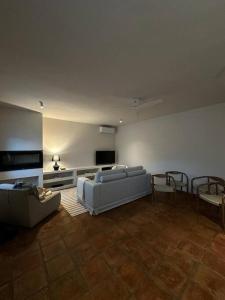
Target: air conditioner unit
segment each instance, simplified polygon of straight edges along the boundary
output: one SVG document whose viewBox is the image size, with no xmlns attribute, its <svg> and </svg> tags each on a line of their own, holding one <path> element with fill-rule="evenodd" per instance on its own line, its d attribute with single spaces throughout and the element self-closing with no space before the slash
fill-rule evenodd
<svg viewBox="0 0 225 300">
<path fill-rule="evenodd" d="M 116 128 L 115 127 L 101 126 L 99 127 L 99 131 L 100 133 L 111 134 L 115 134 L 116 130 Z"/>
</svg>

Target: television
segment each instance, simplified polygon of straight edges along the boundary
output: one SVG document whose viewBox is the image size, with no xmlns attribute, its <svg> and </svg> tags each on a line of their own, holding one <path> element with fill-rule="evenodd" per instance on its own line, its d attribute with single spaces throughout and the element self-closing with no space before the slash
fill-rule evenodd
<svg viewBox="0 0 225 300">
<path fill-rule="evenodd" d="M 96 151 L 96 165 L 100 165 L 113 164 L 115 163 L 115 151 Z"/>
</svg>

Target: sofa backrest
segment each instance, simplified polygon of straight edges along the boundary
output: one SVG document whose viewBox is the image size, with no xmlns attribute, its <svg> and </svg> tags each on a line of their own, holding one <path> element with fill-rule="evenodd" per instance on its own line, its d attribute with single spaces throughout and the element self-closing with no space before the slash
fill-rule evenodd
<svg viewBox="0 0 225 300">
<path fill-rule="evenodd" d="M 105 171 L 97 172 L 95 178 L 95 182 L 98 183 L 102 183 L 119 180 L 122 179 L 129 177 L 133 177 L 135 176 L 142 175 L 146 174 L 146 170 L 142 168 L 144 167 L 142 166 L 135 166 L 137 167 L 132 167 L 124 169 L 109 170 Z"/>
<path fill-rule="evenodd" d="M 122 179 L 126 178 L 126 173 L 124 172 L 122 173 L 114 174 L 101 176 L 100 178 L 100 182 L 103 183 L 113 181 Z"/>
<path fill-rule="evenodd" d="M 140 175 L 142 175 L 146 174 L 146 170 L 144 169 L 142 170 L 138 170 L 127 172 L 126 176 L 127 174 L 127 177 L 132 177 Z"/>
<path fill-rule="evenodd" d="M 102 176 L 111 175 L 125 173 L 124 169 L 118 169 L 114 170 L 109 170 L 97 172 L 95 176 L 95 181 L 96 183 L 101 182 L 100 179 Z"/>
<path fill-rule="evenodd" d="M 137 166 L 133 167 L 130 167 L 125 169 L 126 174 L 127 173 L 135 171 L 143 170 L 143 166 Z"/>
</svg>

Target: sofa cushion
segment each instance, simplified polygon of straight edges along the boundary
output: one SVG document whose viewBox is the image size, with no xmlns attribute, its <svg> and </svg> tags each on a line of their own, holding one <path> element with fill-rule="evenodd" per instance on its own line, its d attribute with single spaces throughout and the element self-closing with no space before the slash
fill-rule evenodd
<svg viewBox="0 0 225 300">
<path fill-rule="evenodd" d="M 126 178 L 126 174 L 124 172 L 122 173 L 114 174 L 102 176 L 100 178 L 100 182 L 104 183 L 105 182 L 113 181 L 121 179 Z"/>
<path fill-rule="evenodd" d="M 137 170 L 135 171 L 127 172 L 127 176 L 130 177 L 141 175 L 146 174 L 146 170 Z"/>
<path fill-rule="evenodd" d="M 115 170 L 109 170 L 97 172 L 95 176 L 95 181 L 96 183 L 100 182 L 100 177 L 103 176 L 117 174 L 122 174 L 120 173 L 124 174 L 122 173 L 126 174 L 124 173 L 124 169 L 117 169 Z"/>
<path fill-rule="evenodd" d="M 0 189 L 3 190 L 12 190 L 14 188 L 14 184 L 9 184 L 5 183 L 7 184 L 0 184 Z"/>
<path fill-rule="evenodd" d="M 138 166 L 134 167 L 130 167 L 125 169 L 125 171 L 126 173 L 140 170 L 143 170 L 143 166 Z"/>
<path fill-rule="evenodd" d="M 45 200 L 46 198 L 47 197 L 51 195 L 52 195 L 52 191 L 45 188 L 38 187 L 34 186 L 32 189 L 34 196 L 41 201 Z"/>
</svg>

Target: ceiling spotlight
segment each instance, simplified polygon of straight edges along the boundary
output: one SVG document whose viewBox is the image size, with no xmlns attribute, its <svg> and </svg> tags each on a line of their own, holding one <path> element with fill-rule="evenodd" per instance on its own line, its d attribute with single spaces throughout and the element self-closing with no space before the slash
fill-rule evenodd
<svg viewBox="0 0 225 300">
<path fill-rule="evenodd" d="M 44 106 L 43 101 L 39 101 L 40 107 L 42 109 L 44 109 Z"/>
<path fill-rule="evenodd" d="M 119 123 L 122 124 L 123 122 L 122 118 L 121 120 L 120 118 Z"/>
</svg>

